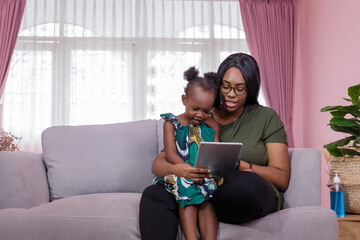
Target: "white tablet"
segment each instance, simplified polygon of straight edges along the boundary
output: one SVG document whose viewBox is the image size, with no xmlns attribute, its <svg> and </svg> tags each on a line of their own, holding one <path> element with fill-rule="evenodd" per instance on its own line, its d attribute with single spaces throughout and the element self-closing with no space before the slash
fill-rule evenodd
<svg viewBox="0 0 360 240">
<path fill-rule="evenodd" d="M 233 171 L 234 171 L 239 154 L 242 147 L 242 143 L 222 142 L 201 142 L 199 146 L 198 152 L 195 165 L 197 167 L 201 167 L 210 168 L 212 177 L 222 177 L 226 176 Z"/>
</svg>

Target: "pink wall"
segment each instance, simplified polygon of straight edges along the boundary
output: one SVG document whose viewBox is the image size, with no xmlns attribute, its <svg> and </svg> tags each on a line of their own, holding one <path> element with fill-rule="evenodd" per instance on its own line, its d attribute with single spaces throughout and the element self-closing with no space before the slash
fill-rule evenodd
<svg viewBox="0 0 360 240">
<path fill-rule="evenodd" d="M 360 83 L 360 13 L 360 0 L 297 0 L 295 58 L 294 108 L 293 119 L 294 143 L 295 147 L 315 148 L 324 151 L 322 145 L 338 139 L 344 135 L 333 132 L 327 124 L 331 116 L 329 113 L 319 113 L 322 107 L 330 105 L 347 104 L 342 98 L 347 96 L 347 87 Z M 326 185 L 328 178 L 326 171 L 327 166 L 323 157 L 322 162 L 322 206 L 329 207 L 329 191 Z"/>
</svg>

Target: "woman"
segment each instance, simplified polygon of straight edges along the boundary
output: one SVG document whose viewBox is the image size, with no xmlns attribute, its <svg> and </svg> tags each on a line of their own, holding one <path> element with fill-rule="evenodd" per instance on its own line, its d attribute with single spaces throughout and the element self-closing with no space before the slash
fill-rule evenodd
<svg viewBox="0 0 360 240">
<path fill-rule="evenodd" d="M 274 110 L 259 105 L 257 100 L 260 87 L 260 76 L 258 66 L 255 59 L 249 55 L 242 53 L 229 55 L 219 66 L 218 73 L 220 80 L 220 89 L 218 97 L 218 103 L 213 110 L 212 117 L 218 122 L 220 130 L 220 140 L 226 142 L 243 142 L 243 147 L 239 156 L 239 164 L 238 169 L 224 179 L 223 184 L 216 190 L 212 202 L 220 222 L 236 224 L 244 223 L 263 216 L 281 209 L 283 201 L 282 193 L 287 189 L 290 175 L 290 167 L 286 136 L 283 124 Z M 177 204 L 168 192 L 158 185 L 152 185 L 144 190 L 140 204 L 140 230 L 142 239 L 176 239 L 178 225 Z M 165 153 L 160 153 L 153 163 L 152 171 L 158 178 L 171 174 L 198 182 L 202 181 L 204 177 L 208 177 L 208 170 L 195 168 L 185 164 L 171 164 L 166 159 Z"/>
</svg>

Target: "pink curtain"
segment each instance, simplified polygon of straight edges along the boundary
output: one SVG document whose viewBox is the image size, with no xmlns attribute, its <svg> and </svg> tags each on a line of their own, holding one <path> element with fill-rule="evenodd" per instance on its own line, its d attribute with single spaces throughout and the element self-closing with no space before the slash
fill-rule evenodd
<svg viewBox="0 0 360 240">
<path fill-rule="evenodd" d="M 251 54 L 258 60 L 262 82 L 262 88 L 268 104 L 277 112 L 284 123 L 288 138 L 288 143 L 289 147 L 293 147 L 292 132 L 292 103 L 293 81 L 294 45 L 294 11 L 295 5 L 294 0 L 239 0 L 241 13 L 247 41 Z"/>
<path fill-rule="evenodd" d="M 5 87 L 6 79 L 10 64 L 12 55 L 14 50 L 24 10 L 25 6 L 26 0 L 0 0 L 0 100 Z"/>
</svg>

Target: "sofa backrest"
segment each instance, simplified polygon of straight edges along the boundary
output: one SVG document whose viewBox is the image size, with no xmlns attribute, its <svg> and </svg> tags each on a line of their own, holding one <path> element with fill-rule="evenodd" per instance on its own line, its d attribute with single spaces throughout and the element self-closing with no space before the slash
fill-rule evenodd
<svg viewBox="0 0 360 240">
<path fill-rule="evenodd" d="M 42 159 L 42 154 L 40 153 L 17 151 L 0 151 L 0 209 L 11 208 L 29 208 L 38 206 L 49 202 L 49 194 L 45 168 Z"/>
<path fill-rule="evenodd" d="M 321 206 L 321 155 L 319 150 L 310 148 L 289 148 L 289 155 L 291 167 L 291 174 L 290 179 L 289 186 L 284 195 L 284 208 L 288 208 L 302 206 Z"/>
<path fill-rule="evenodd" d="M 151 170 L 152 163 L 157 154 L 163 147 L 163 120 L 143 120 L 134 122 L 100 125 L 78 126 L 66 126 L 52 127 L 45 130 L 42 135 L 43 157 L 46 166 L 51 198 L 52 200 L 75 195 L 92 193 L 113 192 L 141 192 L 147 186 L 151 184 L 153 177 Z M 284 208 L 299 206 L 320 206 L 321 202 L 321 158 L 320 153 L 317 149 L 291 148 L 289 153 L 291 168 L 291 176 L 289 186 L 284 195 Z"/>
<path fill-rule="evenodd" d="M 42 134 L 43 157 L 47 170 L 47 175 L 49 184 L 51 200 L 81 194 L 115 192 L 142 192 L 144 188 L 152 183 L 153 175 L 151 171 L 152 163 L 158 152 L 157 126 L 158 120 L 143 120 L 133 122 L 99 125 L 77 126 L 63 126 L 51 127 L 45 130 Z"/>
<path fill-rule="evenodd" d="M 160 152 L 163 148 L 164 144 L 163 143 L 163 127 L 164 121 L 163 119 L 159 119 L 157 125 L 157 137 L 158 143 L 157 141 L 158 148 L 158 152 Z"/>
</svg>

